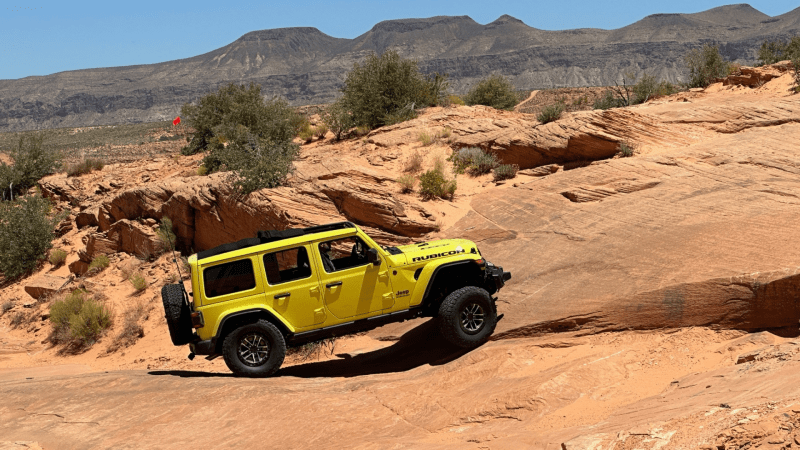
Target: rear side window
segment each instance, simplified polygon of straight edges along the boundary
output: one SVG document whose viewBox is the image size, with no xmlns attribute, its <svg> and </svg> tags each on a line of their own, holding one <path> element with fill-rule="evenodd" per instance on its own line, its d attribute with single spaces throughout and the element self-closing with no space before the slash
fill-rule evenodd
<svg viewBox="0 0 800 450">
<path fill-rule="evenodd" d="M 205 296 L 209 298 L 245 291 L 252 289 L 256 286 L 256 282 L 252 262 L 249 258 L 222 264 L 204 269 L 203 273 Z"/>
<path fill-rule="evenodd" d="M 308 253 L 305 247 L 299 247 L 297 248 L 271 253 L 264 255 L 264 265 L 268 281 L 270 285 L 274 285 L 310 277 L 312 274 Z"/>
</svg>

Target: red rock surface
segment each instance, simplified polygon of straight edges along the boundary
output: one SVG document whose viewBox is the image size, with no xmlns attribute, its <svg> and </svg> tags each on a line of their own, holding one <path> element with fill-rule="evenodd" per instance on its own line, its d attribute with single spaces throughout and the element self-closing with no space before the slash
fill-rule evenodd
<svg viewBox="0 0 800 450">
<path fill-rule="evenodd" d="M 195 176 L 199 157 L 164 158 L 139 164 L 117 164 L 83 177 L 51 176 L 42 182 L 43 192 L 71 205 L 74 227 L 53 243 L 69 252 L 65 266 L 54 268 L 46 263 L 32 278 L 0 288 L 0 398 L 0 446 L 39 445 L 44 448 L 168 448 L 197 440 L 197 430 L 208 430 L 199 446 L 314 448 L 530 448 L 573 449 L 796 448 L 800 414 L 798 322 L 800 318 L 800 253 L 794 225 L 800 218 L 800 96 L 792 94 L 790 75 L 778 66 L 741 71 L 753 82 L 737 79 L 620 110 L 569 113 L 556 122 L 541 126 L 531 115 L 479 107 L 432 108 L 417 119 L 339 143 L 326 140 L 304 145 L 288 186 L 234 197 L 224 175 Z M 155 242 L 154 226 L 165 214 L 174 220 L 180 248 L 198 250 L 251 235 L 258 229 L 295 227 L 341 220 L 354 220 L 384 244 L 458 235 L 477 241 L 484 256 L 514 274 L 499 296 L 499 311 L 505 314 L 492 341 L 469 353 L 447 346 L 423 320 L 387 326 L 364 335 L 341 339 L 309 360 L 294 355 L 276 378 L 256 381 L 230 378 L 222 361 L 185 360 L 187 349 L 170 346 L 157 291 L 177 270 L 168 255 L 141 262 L 132 255 Z M 95 275 L 75 279 L 68 288 L 82 287 L 113 309 L 113 329 L 88 351 L 74 356 L 48 344 L 47 304 L 26 302 L 25 284 L 44 274 L 66 278 L 100 253 L 109 253 L 110 267 Z M 421 201 L 416 194 L 401 194 L 396 179 L 414 153 L 421 154 L 425 170 L 458 147 L 475 145 L 495 152 L 505 162 L 519 164 L 522 169 L 515 179 L 495 184 L 490 176 L 460 176 L 454 201 Z M 112 351 L 127 311 L 141 306 L 143 337 L 130 347 Z M 133 271 L 142 274 L 149 287 L 138 293 L 126 279 Z M 425 147 L 418 135 L 450 129 L 450 134 Z M 627 159 L 615 156 L 620 142 L 632 143 L 637 153 Z"/>
</svg>

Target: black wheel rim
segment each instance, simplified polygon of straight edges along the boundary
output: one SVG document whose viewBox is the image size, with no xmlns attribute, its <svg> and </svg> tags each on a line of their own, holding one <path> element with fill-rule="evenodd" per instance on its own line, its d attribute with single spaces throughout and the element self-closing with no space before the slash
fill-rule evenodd
<svg viewBox="0 0 800 450">
<path fill-rule="evenodd" d="M 269 343 L 265 336 L 259 333 L 250 333 L 245 335 L 239 340 L 238 351 L 238 358 L 245 364 L 252 367 L 263 365 L 267 360 L 269 356 Z"/>
<path fill-rule="evenodd" d="M 468 303 L 462 310 L 460 316 L 460 325 L 463 331 L 468 334 L 476 334 L 480 332 L 484 326 L 485 322 L 485 312 L 481 305 L 477 303 Z"/>
</svg>

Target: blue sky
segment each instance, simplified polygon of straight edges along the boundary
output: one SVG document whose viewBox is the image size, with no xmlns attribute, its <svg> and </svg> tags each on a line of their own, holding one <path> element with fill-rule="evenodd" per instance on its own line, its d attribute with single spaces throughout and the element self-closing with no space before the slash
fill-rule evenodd
<svg viewBox="0 0 800 450">
<path fill-rule="evenodd" d="M 442 15 L 467 15 L 483 25 L 504 14 L 509 14 L 536 28 L 554 30 L 590 27 L 609 29 L 619 28 L 654 13 L 689 13 L 701 11 L 726 4 L 707 0 L 673 0 L 669 2 L 645 2 L 629 0 L 606 2 L 594 0 L 530 1 L 522 0 L 403 0 L 399 1 L 315 0 L 244 2 L 228 2 L 197 0 L 193 2 L 143 0 L 134 2 L 98 1 L 47 1 L 1 0 L 0 5 L 0 79 L 12 79 L 78 69 L 154 63 L 198 55 L 226 45 L 249 31 L 281 27 L 312 26 L 334 37 L 353 38 L 369 30 L 375 23 L 384 20 Z M 784 0 L 750 1 L 751 6 L 771 16 L 780 15 L 800 6 L 795 2 Z"/>
</svg>

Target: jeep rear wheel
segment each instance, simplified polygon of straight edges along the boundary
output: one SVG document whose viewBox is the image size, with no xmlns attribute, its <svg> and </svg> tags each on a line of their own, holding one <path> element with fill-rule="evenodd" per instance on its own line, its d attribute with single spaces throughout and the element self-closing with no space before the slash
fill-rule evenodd
<svg viewBox="0 0 800 450">
<path fill-rule="evenodd" d="M 284 337 L 274 324 L 264 320 L 259 320 L 258 322 L 242 326 L 236 329 L 227 336 L 223 343 L 223 356 L 227 366 L 235 375 L 250 377 L 265 377 L 274 374 L 281 366 L 285 358 L 286 348 Z"/>
<path fill-rule="evenodd" d="M 184 296 L 182 285 L 177 284 L 167 284 L 161 289 L 161 294 L 165 312 L 165 316 L 168 326 L 171 339 L 175 346 L 180 346 L 190 343 L 194 338 L 194 330 L 192 326 L 190 308 Z"/>
<path fill-rule="evenodd" d="M 468 286 L 457 290 L 448 295 L 442 303 L 439 309 L 439 330 L 446 340 L 462 348 L 473 348 L 485 343 L 494 331 L 497 319 L 495 310 L 488 292 L 480 287 Z"/>
</svg>

